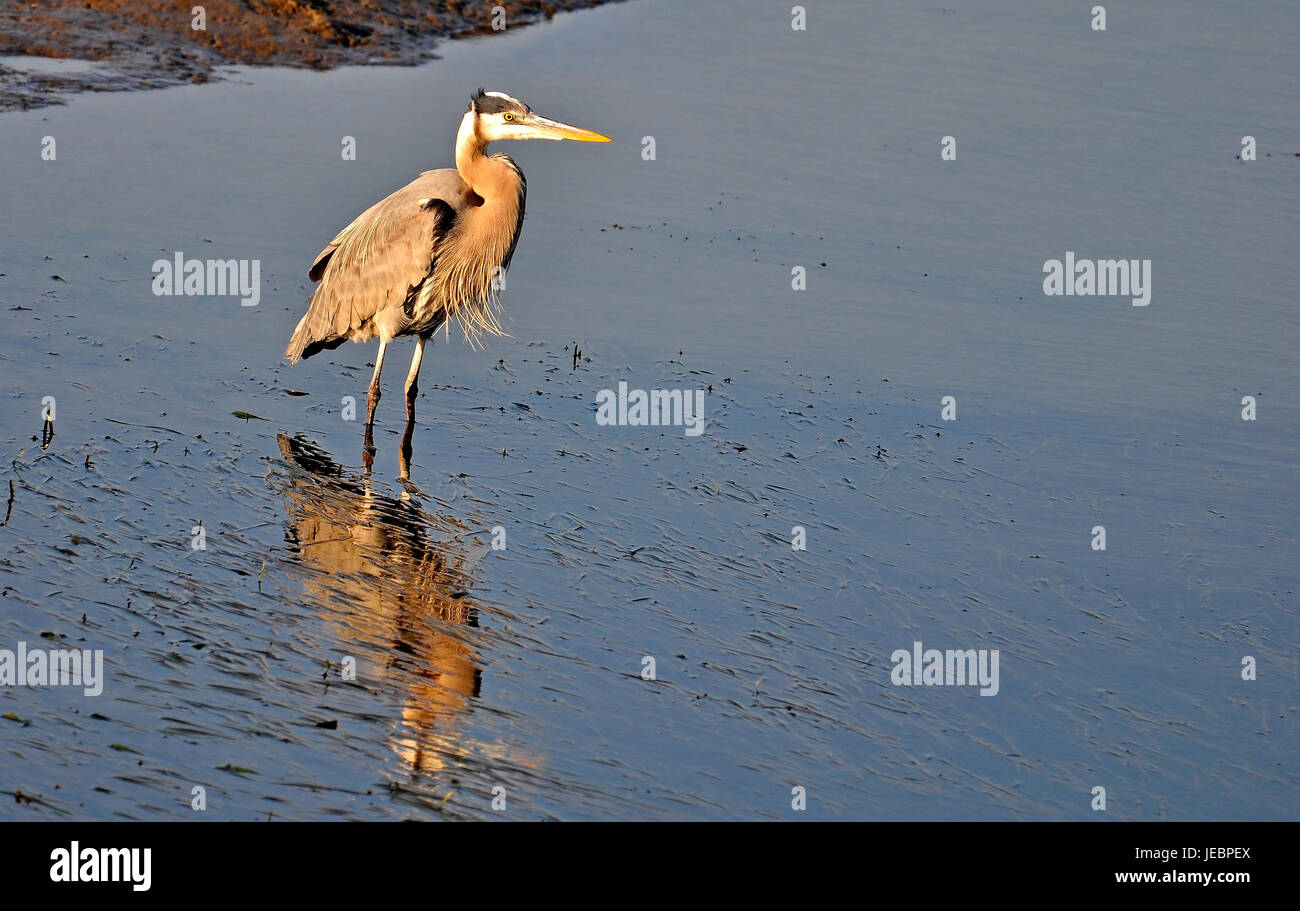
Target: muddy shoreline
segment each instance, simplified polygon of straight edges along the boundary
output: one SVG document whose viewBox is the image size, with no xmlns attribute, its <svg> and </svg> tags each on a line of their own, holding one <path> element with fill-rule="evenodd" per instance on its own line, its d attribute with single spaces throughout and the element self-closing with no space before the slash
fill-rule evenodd
<svg viewBox="0 0 1300 911">
<path fill-rule="evenodd" d="M 444 0 L 205 0 L 201 23 L 190 13 L 198 4 L 178 4 L 170 0 L 44 0 L 39 4 L 0 4 L 0 57 L 24 55 L 34 58 L 31 66 L 0 62 L 0 111 L 28 109 L 63 103 L 65 95 L 86 91 L 121 91 L 158 88 L 217 79 L 217 68 L 228 65 L 271 65 L 318 69 L 360 64 L 414 65 L 434 57 L 433 47 L 441 39 L 493 33 L 494 25 L 508 29 L 551 17 L 556 13 L 597 6 L 611 0 L 547 0 L 543 2 Z M 95 62 L 95 66 L 59 67 L 58 60 Z M 505 12 L 494 24 L 494 8 Z"/>
</svg>

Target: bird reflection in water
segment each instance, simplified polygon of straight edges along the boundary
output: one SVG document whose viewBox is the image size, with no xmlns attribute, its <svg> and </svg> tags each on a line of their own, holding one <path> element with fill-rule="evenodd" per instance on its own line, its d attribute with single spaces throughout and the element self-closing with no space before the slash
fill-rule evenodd
<svg viewBox="0 0 1300 911">
<path fill-rule="evenodd" d="M 411 497 L 394 498 L 375 491 L 368 474 L 350 477 L 323 449 L 307 439 L 281 434 L 278 440 L 285 462 L 295 469 L 286 474 L 287 536 L 302 565 L 314 571 L 304 577 L 305 591 L 322 607 L 340 642 L 356 642 L 358 679 L 373 673 L 405 690 L 401 727 L 394 735 L 393 748 L 412 771 L 440 771 L 462 755 L 456 725 L 480 692 L 481 673 L 472 649 L 458 631 L 477 626 L 477 607 L 467 595 L 468 573 L 488 549 L 474 541 L 471 530 L 450 519 L 430 516 Z"/>
</svg>

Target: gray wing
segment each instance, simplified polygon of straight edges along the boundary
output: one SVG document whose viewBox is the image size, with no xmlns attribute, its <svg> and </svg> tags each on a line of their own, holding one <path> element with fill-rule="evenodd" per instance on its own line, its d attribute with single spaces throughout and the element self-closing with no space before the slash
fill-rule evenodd
<svg viewBox="0 0 1300 911">
<path fill-rule="evenodd" d="M 447 233 L 471 191 L 454 169 L 424 171 L 417 179 L 370 207 L 337 235 L 318 255 L 308 273 L 310 279 L 320 283 L 285 352 L 291 363 L 352 338 L 363 340 L 378 334 L 375 317 L 386 311 L 384 325 L 404 328 L 411 321 L 392 308 L 402 308 L 432 273 L 438 243 Z"/>
</svg>

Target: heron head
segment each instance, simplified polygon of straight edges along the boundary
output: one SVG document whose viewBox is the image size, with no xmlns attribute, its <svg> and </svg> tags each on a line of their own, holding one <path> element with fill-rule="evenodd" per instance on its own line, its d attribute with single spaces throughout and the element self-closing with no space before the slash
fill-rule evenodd
<svg viewBox="0 0 1300 911">
<path fill-rule="evenodd" d="M 484 144 L 501 140 L 518 140 L 541 139 L 610 142 L 610 138 L 598 133 L 535 114 L 529 106 L 519 100 L 500 92 L 485 92 L 482 88 L 472 97 L 467 113 L 472 113 L 475 121 L 475 132 Z"/>
</svg>

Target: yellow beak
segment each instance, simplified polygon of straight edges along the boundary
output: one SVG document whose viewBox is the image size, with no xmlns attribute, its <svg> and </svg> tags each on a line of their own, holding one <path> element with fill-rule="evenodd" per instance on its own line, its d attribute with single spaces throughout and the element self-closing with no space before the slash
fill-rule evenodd
<svg viewBox="0 0 1300 911">
<path fill-rule="evenodd" d="M 590 130 L 553 120 L 534 114 L 529 116 L 527 125 L 537 130 L 540 138 L 563 139 L 592 142 L 612 142 L 611 138 Z"/>
</svg>

